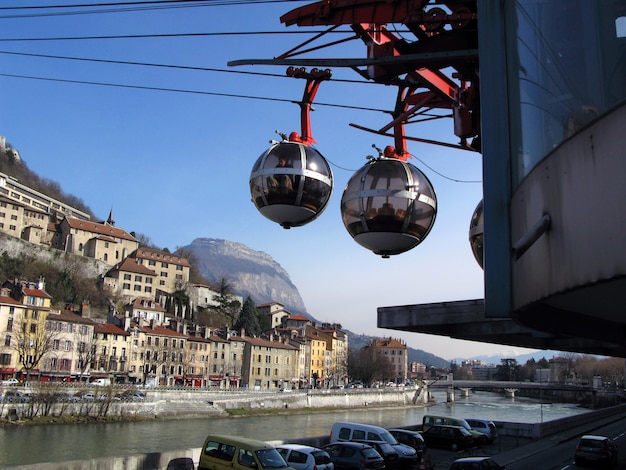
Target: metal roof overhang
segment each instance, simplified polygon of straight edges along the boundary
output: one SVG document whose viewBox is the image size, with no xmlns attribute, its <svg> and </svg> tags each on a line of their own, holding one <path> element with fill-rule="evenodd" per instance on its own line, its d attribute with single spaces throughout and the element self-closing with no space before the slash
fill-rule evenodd
<svg viewBox="0 0 626 470">
<path fill-rule="evenodd" d="M 526 327 L 509 318 L 485 318 L 484 299 L 469 300 L 389 307 L 378 307 L 377 312 L 377 326 L 381 328 L 443 336 L 465 340 L 522 347 L 533 349 L 564 351 L 593 354 L 616 357 L 626 357 L 626 346 L 617 342 L 608 341 L 604 338 L 584 338 L 572 336 L 556 331 L 551 332 L 541 331 Z"/>
</svg>

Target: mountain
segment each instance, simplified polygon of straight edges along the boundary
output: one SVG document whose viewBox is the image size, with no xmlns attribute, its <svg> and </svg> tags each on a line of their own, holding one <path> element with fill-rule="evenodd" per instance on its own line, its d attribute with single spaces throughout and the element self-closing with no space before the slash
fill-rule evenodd
<svg viewBox="0 0 626 470">
<path fill-rule="evenodd" d="M 485 364 L 491 364 L 500 365 L 502 359 L 515 359 L 519 365 L 524 365 L 528 360 L 533 359 L 537 362 L 543 358 L 549 360 L 556 357 L 572 354 L 550 350 L 539 350 L 523 354 L 513 349 L 508 351 L 504 351 L 499 354 L 486 356 L 486 355 L 469 358 L 457 358 L 452 359 L 459 364 L 463 361 L 468 359 L 471 360 L 478 360 Z"/>
<path fill-rule="evenodd" d="M 253 250 L 243 244 L 227 240 L 207 238 L 197 238 L 190 244 L 182 248 L 193 253 L 196 258 L 196 264 L 199 271 L 208 281 L 219 284 L 222 278 L 229 283 L 234 293 L 245 298 L 249 295 L 257 305 L 272 302 L 279 302 L 291 313 L 304 315 L 313 320 L 316 320 L 307 313 L 306 308 L 297 288 L 291 281 L 288 273 L 267 253 Z"/>
</svg>

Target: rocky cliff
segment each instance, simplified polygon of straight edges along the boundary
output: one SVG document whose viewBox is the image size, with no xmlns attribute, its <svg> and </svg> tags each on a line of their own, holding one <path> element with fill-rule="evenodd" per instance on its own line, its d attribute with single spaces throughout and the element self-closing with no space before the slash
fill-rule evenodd
<svg viewBox="0 0 626 470">
<path fill-rule="evenodd" d="M 207 238 L 199 238 L 183 248 L 192 252 L 197 258 L 196 264 L 201 274 L 208 280 L 218 284 L 222 278 L 226 279 L 231 286 L 234 293 L 245 298 L 249 295 L 257 305 L 269 302 L 280 302 L 290 313 L 301 313 L 307 315 L 306 308 L 297 288 L 291 281 L 287 272 L 269 255 L 263 252 L 253 250 L 243 244 L 226 240 Z"/>
</svg>

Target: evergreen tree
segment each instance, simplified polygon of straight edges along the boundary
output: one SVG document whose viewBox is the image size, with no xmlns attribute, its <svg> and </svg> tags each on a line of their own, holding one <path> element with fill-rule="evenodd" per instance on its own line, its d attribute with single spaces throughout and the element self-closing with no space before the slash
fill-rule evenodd
<svg viewBox="0 0 626 470">
<path fill-rule="evenodd" d="M 230 324 L 229 326 L 233 327 L 237 319 L 242 304 L 234 298 L 230 284 L 223 277 L 220 282 L 220 286 L 217 294 L 213 296 L 213 301 L 215 301 L 218 305 L 209 307 L 213 311 L 227 318 Z"/>
<path fill-rule="evenodd" d="M 261 332 L 261 328 L 258 319 L 258 312 L 255 304 L 249 295 L 245 300 L 236 323 L 235 322 L 234 328 L 238 330 L 245 329 L 246 335 L 259 335 Z"/>
</svg>

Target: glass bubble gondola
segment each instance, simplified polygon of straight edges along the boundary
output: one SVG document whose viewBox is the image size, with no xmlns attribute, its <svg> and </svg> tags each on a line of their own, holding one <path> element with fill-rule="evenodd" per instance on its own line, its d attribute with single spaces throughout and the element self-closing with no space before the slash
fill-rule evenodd
<svg viewBox="0 0 626 470">
<path fill-rule="evenodd" d="M 375 159 L 370 157 L 370 161 L 353 175 L 346 186 L 341 200 L 341 212 L 344 225 L 354 240 L 362 246 L 385 258 L 408 251 L 421 243 L 431 230 L 436 216 L 436 196 L 433 188 L 427 177 L 413 165 L 395 158 L 382 158 Z"/>
<path fill-rule="evenodd" d="M 470 222 L 469 235 L 469 240 L 472 252 L 478 264 L 484 269 L 484 263 L 483 259 L 484 253 L 483 241 L 484 225 L 484 221 L 483 200 L 481 200 L 475 209 Z"/>
<path fill-rule="evenodd" d="M 250 178 L 250 190 L 253 202 L 262 215 L 286 228 L 302 226 L 316 219 L 325 209 L 330 199 L 333 186 L 333 177 L 331 168 L 325 158 L 315 149 L 299 142 L 285 141 L 275 143 L 258 158 L 252 170 Z"/>
</svg>

